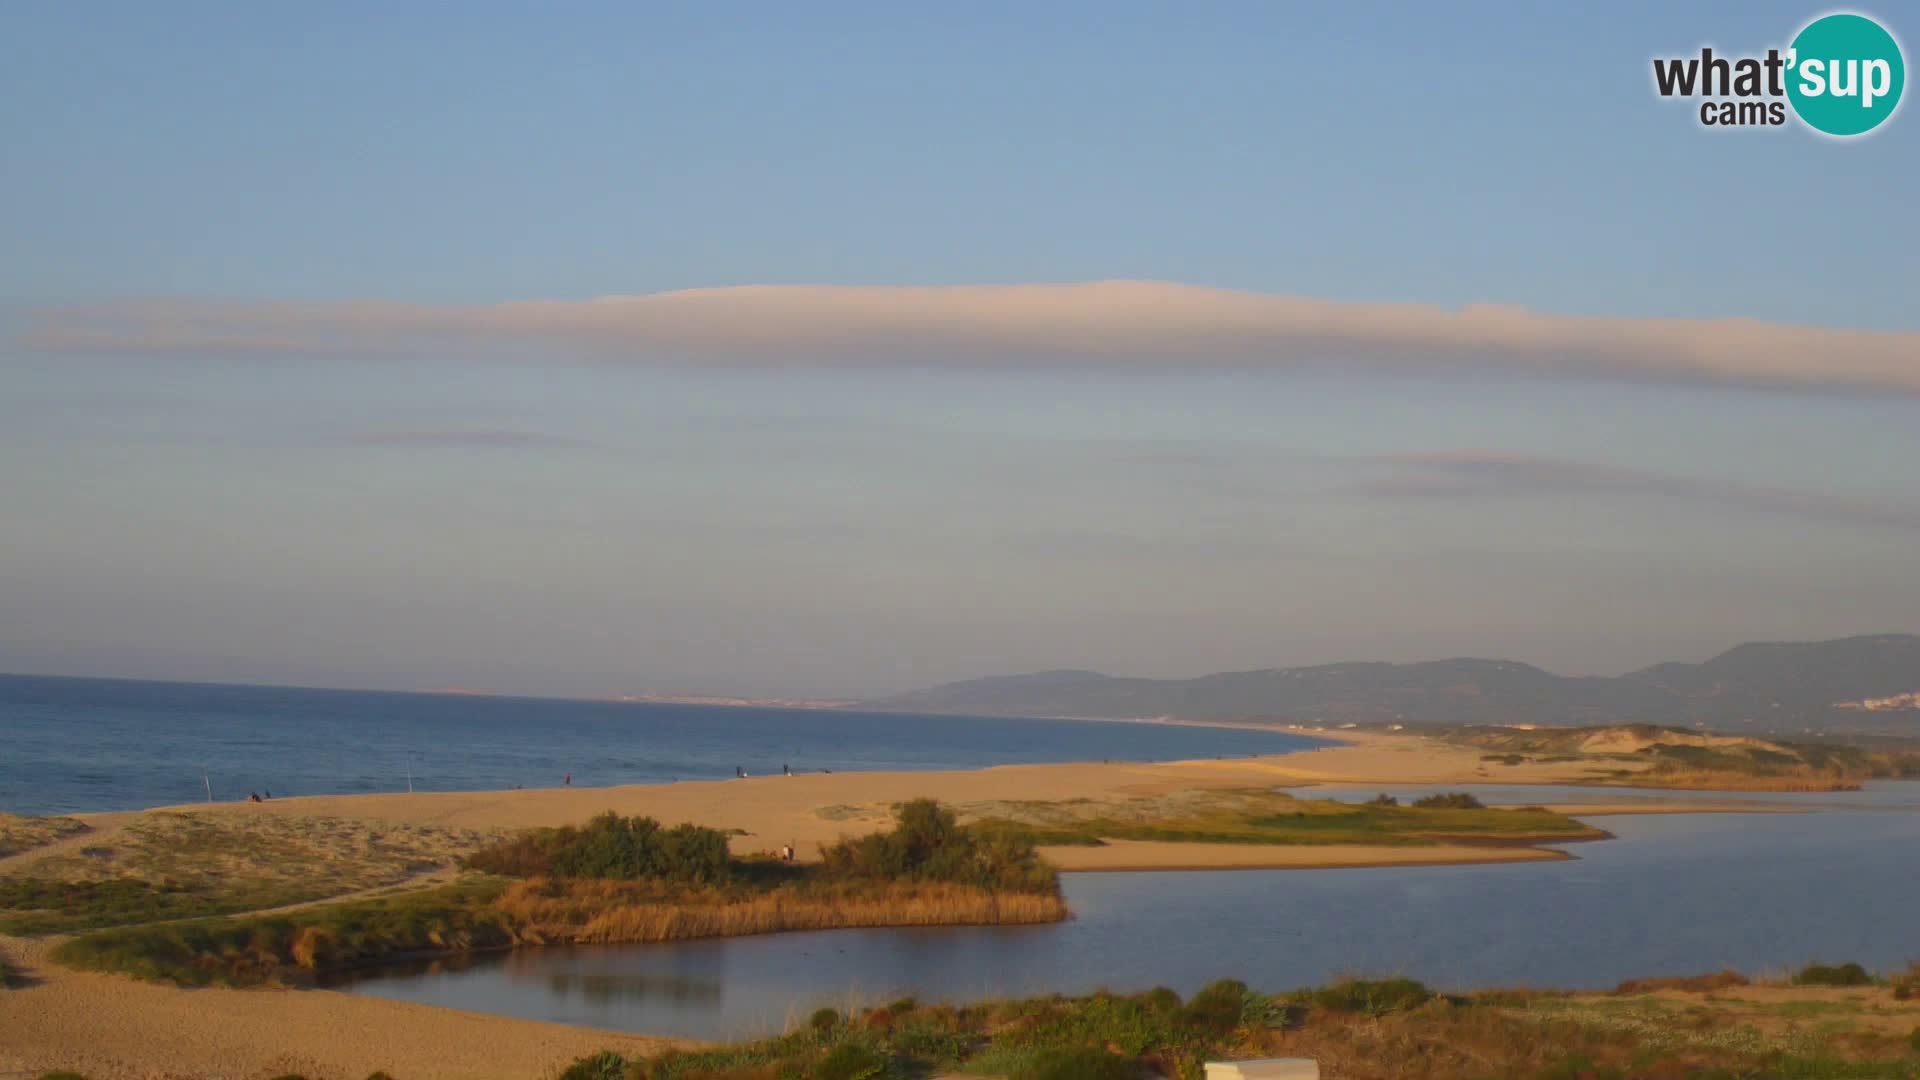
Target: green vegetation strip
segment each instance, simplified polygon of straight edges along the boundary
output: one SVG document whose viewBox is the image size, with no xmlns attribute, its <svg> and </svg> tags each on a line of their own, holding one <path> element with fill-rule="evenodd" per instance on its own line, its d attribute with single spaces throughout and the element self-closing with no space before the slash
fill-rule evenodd
<svg viewBox="0 0 1920 1080">
<path fill-rule="evenodd" d="M 603 814 L 584 826 L 534 830 L 481 848 L 469 857 L 470 875 L 455 885 L 248 917 L 179 919 L 94 931 L 61 944 L 53 955 L 61 963 L 187 985 L 305 982 L 320 974 L 412 956 L 446 954 L 556 941 L 653 941 L 849 926 L 946 925 L 1046 922 L 1066 917 L 1056 874 L 1025 841 L 961 826 L 952 810 L 926 799 L 901 805 L 895 829 L 830 846 L 819 865 L 731 857 L 723 832 L 689 825 L 665 829 L 652 819 Z M 44 891 L 23 897 L 31 915 L 125 922 L 144 903 L 150 912 L 191 911 L 205 899 L 134 883 L 55 883 L 16 879 L 11 888 Z M 72 908 L 40 913 L 39 904 L 77 899 Z"/>
<path fill-rule="evenodd" d="M 1292 845 L 1358 844 L 1399 846 L 1430 845 L 1449 842 L 1514 844 L 1598 838 L 1606 834 L 1570 817 L 1540 808 L 1488 809 L 1466 794 L 1437 795 L 1403 808 L 1388 798 L 1365 804 L 1300 799 L 1262 790 L 1213 792 L 1212 804 L 1158 815 L 1147 807 L 1109 815 L 1090 808 L 1088 816 L 1063 818 L 1053 810 L 1070 804 L 1027 804 L 1032 814 L 986 817 L 975 826 L 985 834 L 1047 846 L 1096 846 L 1109 839 L 1187 843 L 1227 843 Z"/>
<path fill-rule="evenodd" d="M 826 1008 L 786 1035 L 736 1045 L 629 1060 L 609 1051 L 576 1061 L 559 1080 L 899 1080 L 967 1073 L 1021 1080 L 1130 1080 L 1153 1075 L 1193 1080 L 1207 1060 L 1285 1056 L 1315 1057 L 1325 1075 L 1371 1080 L 1420 1076 L 1439 1078 L 1496 1077 L 1518 1080 L 1625 1080 L 1630 1077 L 1712 1080 L 1810 1080 L 1920 1077 L 1920 1033 L 1824 1039 L 1753 1038 L 1738 1010 L 1670 1010 L 1648 998 L 1615 999 L 1523 992 L 1457 996 L 1436 994 L 1412 979 L 1348 980 L 1328 987 L 1270 996 L 1233 981 L 1216 982 L 1185 1001 L 1172 990 L 983 1003 L 975 1006 L 922 1005 L 910 999 L 848 1013 Z"/>
<path fill-rule="evenodd" d="M 70 881 L 25 877 L 0 878 L 0 933 L 31 936 L 167 920 L 214 916 L 282 906 L 318 898 L 313 890 L 277 885 L 224 890 L 211 883 L 187 885 L 130 878 Z"/>
<path fill-rule="evenodd" d="M 252 985 L 297 972 L 345 968 L 427 952 L 445 952 L 504 947 L 518 940 L 507 918 L 489 907 L 505 886 L 499 881 L 479 880 L 397 896 L 316 907 L 278 915 L 225 919 L 202 919 L 99 931 L 64 942 L 53 951 L 55 961 L 76 968 L 113 971 L 185 985 Z"/>
</svg>

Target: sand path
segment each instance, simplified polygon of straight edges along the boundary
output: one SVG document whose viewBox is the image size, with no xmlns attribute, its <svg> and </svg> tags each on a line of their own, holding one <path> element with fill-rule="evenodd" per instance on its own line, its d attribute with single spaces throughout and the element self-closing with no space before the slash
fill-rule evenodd
<svg viewBox="0 0 1920 1080">
<path fill-rule="evenodd" d="M 35 1077 L 56 1067 L 77 1071 L 93 1080 L 187 1080 L 251 1080 L 297 1072 L 316 1080 L 357 1080 L 380 1068 L 403 1080 L 544 1080 L 570 1061 L 606 1048 L 629 1054 L 655 1053 L 675 1042 L 314 990 L 178 989 L 105 974 L 66 971 L 47 961 L 38 943 L 0 937 L 0 951 L 26 972 L 26 986 L 0 992 L 0 1078 Z"/>
</svg>

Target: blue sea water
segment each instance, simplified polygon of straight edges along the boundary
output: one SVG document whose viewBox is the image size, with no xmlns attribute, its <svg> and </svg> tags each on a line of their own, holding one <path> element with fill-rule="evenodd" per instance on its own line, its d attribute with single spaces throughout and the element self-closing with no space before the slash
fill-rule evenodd
<svg viewBox="0 0 1920 1080">
<path fill-rule="evenodd" d="M 1141 761 L 1245 756 L 1319 745 L 1314 739 L 1282 733 L 1130 723 L 912 715 L 869 712 L 701 706 L 17 676 L 0 676 L 0 812 L 43 814 L 142 808 L 202 801 L 242 799 L 255 790 L 290 795 L 418 790 L 472 790 L 559 786 L 570 773 L 576 787 L 728 778 L 740 767 L 757 776 L 790 767 L 796 772 L 954 769 L 1005 764 L 1100 760 Z"/>
</svg>

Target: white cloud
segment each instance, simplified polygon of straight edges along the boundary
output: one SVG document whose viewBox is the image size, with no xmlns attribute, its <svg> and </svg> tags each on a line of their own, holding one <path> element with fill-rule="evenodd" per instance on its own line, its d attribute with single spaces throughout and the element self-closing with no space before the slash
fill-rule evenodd
<svg viewBox="0 0 1920 1080">
<path fill-rule="evenodd" d="M 21 343 L 39 350 L 260 356 L 504 354 L 543 358 L 561 356 L 633 362 L 821 366 L 1093 367 L 1153 370 L 1303 367 L 1433 373 L 1456 372 L 1920 392 L 1920 333 L 1802 326 L 1743 319 L 1650 319 L 1556 315 L 1483 303 L 1455 309 L 1423 304 L 1350 302 L 1149 282 L 1114 281 L 1093 283 L 923 287 L 749 286 L 469 307 L 370 302 L 133 301 L 35 309 Z"/>
</svg>

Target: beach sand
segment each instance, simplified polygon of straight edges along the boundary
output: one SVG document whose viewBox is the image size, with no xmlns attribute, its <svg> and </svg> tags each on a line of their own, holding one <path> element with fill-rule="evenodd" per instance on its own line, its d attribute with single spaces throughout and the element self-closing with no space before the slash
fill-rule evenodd
<svg viewBox="0 0 1920 1080">
<path fill-rule="evenodd" d="M 771 851 L 792 842 L 802 858 L 814 857 L 822 844 L 887 826 L 894 803 L 927 796 L 965 809 L 998 803 L 1149 796 L 1199 788 L 1234 788 L 1329 784 L 1555 784 L 1588 778 L 1593 767 L 1576 761 L 1499 767 L 1494 778 L 1478 752 L 1421 737 L 1339 734 L 1339 745 L 1276 756 L 1150 764 L 1102 763 L 1004 766 L 967 771 L 823 773 L 601 788 L 568 787 L 461 793 L 434 792 L 282 798 L 265 803 L 227 803 L 178 807 L 197 813 L 341 818 L 486 830 L 571 824 L 608 810 L 740 831 L 733 846 L 740 853 Z M 1163 845 L 1154 867 L 1170 869 L 1193 865 L 1184 845 Z M 1381 862 L 1436 862 L 1432 848 L 1394 847 Z M 1275 847 L 1264 865 L 1280 868 L 1306 866 L 1292 848 Z M 127 822 L 130 814 L 76 815 L 103 831 Z M 1633 808 L 1634 802 L 1611 803 L 1599 788 L 1588 808 Z"/>
<path fill-rule="evenodd" d="M 74 1067 L 94 1080 L 159 1077 L 253 1080 L 286 1072 L 352 1080 L 382 1068 L 403 1080 L 540 1080 L 567 1061 L 603 1048 L 642 1053 L 667 1046 L 667 1041 L 465 1013 L 322 990 L 182 990 L 111 975 L 67 971 L 46 960 L 47 942 L 0 938 L 0 953 L 25 974 L 26 986 L 0 992 L 0 1080 Z M 625 787 L 310 797 L 180 808 L 200 813 L 323 817 L 494 830 L 575 823 L 606 810 L 743 830 L 733 846 L 741 852 L 766 851 L 791 841 L 808 858 L 824 843 L 888 825 L 892 803 L 929 796 L 964 808 L 1018 801 L 1127 798 L 1195 789 L 1327 783 L 1409 784 L 1493 782 L 1477 752 L 1414 737 L 1341 735 L 1339 745 L 1275 757 L 1157 764 L 1086 764 L 1011 766 L 956 772 L 815 774 Z M 1272 868 L 1400 865 L 1565 858 L 1560 852 L 1526 847 L 1416 846 L 1272 846 L 1120 842 L 1097 848 L 1055 848 L 1046 854 L 1068 870 Z M 93 832 L 0 861 L 0 872 L 112 834 L 139 814 L 82 815 Z M 1501 783 L 1561 783 L 1584 778 L 1578 762 L 1500 767 Z M 1610 809 L 1599 791 L 1586 813 Z"/>
</svg>

